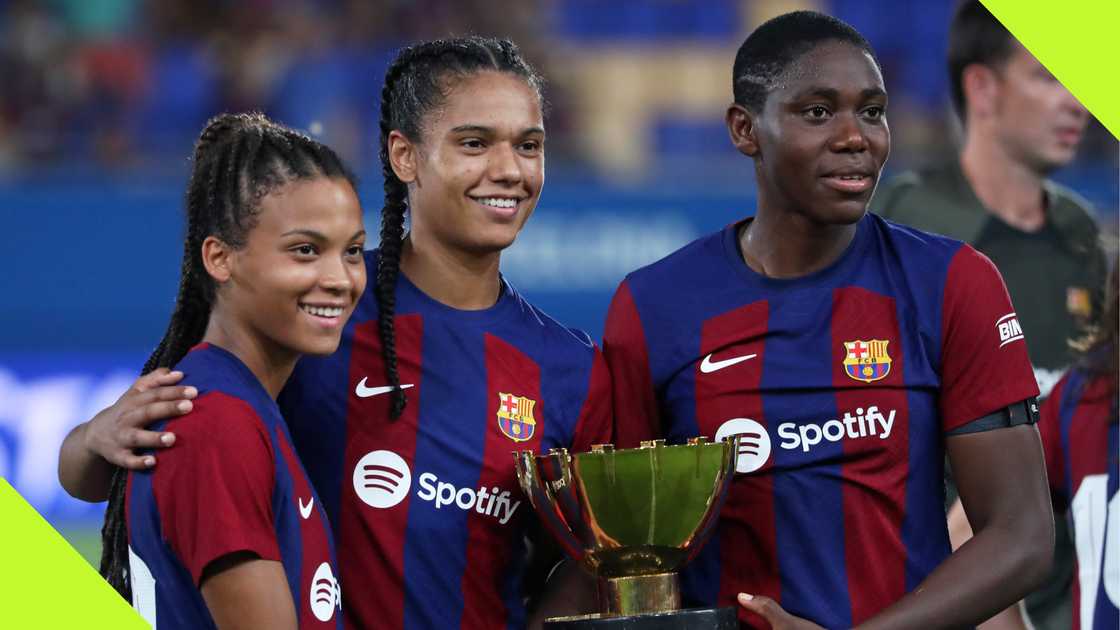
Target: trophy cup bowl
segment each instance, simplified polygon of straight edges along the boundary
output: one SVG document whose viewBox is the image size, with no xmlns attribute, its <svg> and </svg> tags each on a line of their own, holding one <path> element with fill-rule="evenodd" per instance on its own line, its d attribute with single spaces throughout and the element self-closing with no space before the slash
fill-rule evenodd
<svg viewBox="0 0 1120 630">
<path fill-rule="evenodd" d="M 646 627 L 633 625 L 617 626 L 607 623 L 614 618 L 636 619 L 645 614 L 660 620 L 650 628 L 737 627 L 734 608 L 682 611 L 677 571 L 695 556 L 712 532 L 736 467 L 737 440 L 712 443 L 700 436 L 684 444 L 669 446 L 662 440 L 649 441 L 634 449 L 615 449 L 610 445 L 596 445 L 587 453 L 570 454 L 564 449 L 554 449 L 541 456 L 532 451 L 515 452 L 519 482 L 545 527 L 573 560 L 598 579 L 599 614 L 549 619 L 545 628 Z"/>
</svg>

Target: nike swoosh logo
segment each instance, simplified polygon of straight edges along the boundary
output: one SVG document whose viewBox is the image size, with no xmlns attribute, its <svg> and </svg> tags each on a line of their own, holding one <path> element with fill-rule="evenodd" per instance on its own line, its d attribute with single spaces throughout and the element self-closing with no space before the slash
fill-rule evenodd
<svg viewBox="0 0 1120 630">
<path fill-rule="evenodd" d="M 385 394 L 393 391 L 394 387 L 390 386 L 367 387 L 366 382 L 366 378 L 363 378 L 357 385 L 355 392 L 358 397 L 365 398 Z M 414 384 L 402 384 L 399 388 L 404 389 L 412 388 Z"/>
<path fill-rule="evenodd" d="M 302 497 L 297 498 L 301 517 L 306 520 L 310 517 L 314 504 L 314 497 L 312 497 L 306 505 L 302 502 Z"/>
<path fill-rule="evenodd" d="M 744 355 L 723 360 L 717 361 L 712 361 L 712 354 L 708 354 L 703 360 L 700 366 L 701 372 L 707 374 L 726 368 L 751 359 L 755 358 L 757 354 Z"/>
</svg>

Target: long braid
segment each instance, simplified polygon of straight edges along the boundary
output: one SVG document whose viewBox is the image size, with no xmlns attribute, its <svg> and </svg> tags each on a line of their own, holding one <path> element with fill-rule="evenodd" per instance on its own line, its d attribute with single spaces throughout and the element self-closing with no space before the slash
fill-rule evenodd
<svg viewBox="0 0 1120 630">
<path fill-rule="evenodd" d="M 542 79 L 521 56 L 517 46 L 510 41 L 478 37 L 425 41 L 402 49 L 387 70 L 381 95 L 380 132 L 380 155 L 384 185 L 384 203 L 381 216 L 380 243 L 375 292 L 378 304 L 378 328 L 386 377 L 392 390 L 390 418 L 399 418 L 407 403 L 407 397 L 400 385 L 395 336 L 395 290 L 400 269 L 400 259 L 404 234 L 405 213 L 409 211 L 407 186 L 392 169 L 388 148 L 390 132 L 397 130 L 415 144 L 421 143 L 423 117 L 443 103 L 450 82 L 484 71 L 511 73 L 524 79 L 541 98 Z"/>
<path fill-rule="evenodd" d="M 204 268 L 201 255 L 202 244 L 208 236 L 216 236 L 233 248 L 244 247 L 263 196 L 289 182 L 314 177 L 345 178 L 355 185 L 354 177 L 332 150 L 307 137 L 276 124 L 259 114 L 224 114 L 211 120 L 200 136 L 193 153 L 192 170 L 185 198 L 187 225 L 179 287 L 175 307 L 164 336 L 146 362 L 141 373 L 146 374 L 157 368 L 174 366 L 203 338 L 216 297 L 217 287 Z M 113 472 L 102 534 L 101 574 L 125 599 L 131 599 L 128 559 L 128 538 L 124 511 L 128 471 L 117 467 Z"/>
</svg>

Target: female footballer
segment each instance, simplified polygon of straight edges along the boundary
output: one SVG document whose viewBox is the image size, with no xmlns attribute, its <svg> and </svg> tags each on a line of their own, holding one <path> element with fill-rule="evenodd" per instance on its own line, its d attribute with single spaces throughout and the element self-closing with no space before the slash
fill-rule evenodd
<svg viewBox="0 0 1120 630">
<path fill-rule="evenodd" d="M 608 315 L 604 346 L 615 389 L 617 441 L 625 447 L 647 437 L 744 436 L 735 478 L 715 536 L 684 575 L 685 598 L 703 605 L 741 603 L 744 624 L 764 619 L 772 628 L 939 628 L 972 625 L 1017 600 L 1044 577 L 1054 541 L 1034 400 L 1037 392 L 1021 331 L 1001 278 L 989 260 L 965 244 L 889 223 L 866 211 L 890 148 L 886 92 L 878 61 L 866 40 L 847 24 L 818 13 L 797 11 L 758 26 L 739 49 L 733 68 L 734 101 L 725 116 L 732 143 L 753 162 L 759 195 L 756 213 L 629 275 L 619 287 Z M 977 536 L 951 557 L 943 510 L 942 460 L 947 451 Z"/>
<path fill-rule="evenodd" d="M 160 430 L 174 431 L 179 445 L 164 456 L 158 469 L 115 472 L 103 532 L 103 573 L 155 628 L 342 628 L 340 593 L 329 524 L 294 450 L 275 399 L 303 353 L 326 355 L 337 349 L 343 327 L 365 285 L 362 214 L 349 173 L 331 149 L 254 113 L 212 118 L 196 144 L 186 199 L 187 229 L 177 303 L 165 336 L 144 369 L 173 366 L 197 393 L 189 413 L 161 423 Z"/>
<path fill-rule="evenodd" d="M 565 328 L 528 303 L 499 273 L 500 252 L 511 244 L 538 202 L 544 179 L 544 130 L 540 79 L 509 41 L 473 37 L 425 42 L 403 49 L 386 73 L 381 106 L 381 153 L 385 190 L 380 249 L 366 253 L 365 265 L 374 281 L 360 299 L 335 354 L 300 360 L 279 402 L 294 441 L 339 541 L 341 582 L 362 595 L 345 598 L 346 625 L 355 628 L 487 628 L 524 626 L 524 534 L 533 517 L 518 488 L 510 451 L 559 447 L 581 450 L 610 438 L 609 380 L 603 358 L 586 334 Z M 135 390 L 73 432 L 64 446 L 59 478 L 75 496 L 96 500 L 105 492 L 94 475 L 109 462 L 134 468 L 155 465 L 152 454 L 135 458 L 130 449 L 183 441 L 169 432 L 138 429 L 150 419 L 170 415 L 190 392 L 167 385 L 177 374 L 160 374 L 138 381 Z"/>
</svg>

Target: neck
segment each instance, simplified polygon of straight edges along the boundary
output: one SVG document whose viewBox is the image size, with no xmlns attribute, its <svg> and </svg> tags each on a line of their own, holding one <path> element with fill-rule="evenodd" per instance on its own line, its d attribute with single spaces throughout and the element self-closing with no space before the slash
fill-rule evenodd
<svg viewBox="0 0 1120 630">
<path fill-rule="evenodd" d="M 283 349 L 252 332 L 236 322 L 232 318 L 223 316 L 219 308 L 215 306 L 202 341 L 217 345 L 233 354 L 246 365 L 272 398 L 276 398 L 293 371 L 300 354 L 287 349 Z"/>
<path fill-rule="evenodd" d="M 966 179 L 986 209 L 1009 225 L 1025 232 L 1032 232 L 1041 229 L 1045 222 L 1043 179 L 1042 175 L 1021 162 L 1016 160 L 997 142 L 982 137 L 978 133 L 968 133 L 960 158 L 961 167 Z"/>
<path fill-rule="evenodd" d="M 851 242 L 856 232 L 857 224 L 843 225 L 823 225 L 812 222 L 803 215 L 791 212 L 771 213 L 760 211 L 754 219 L 739 229 L 739 247 L 746 264 L 753 270 L 763 276 L 773 278 L 794 278 L 804 276 L 822 269 L 836 261 L 843 253 Z"/>
<path fill-rule="evenodd" d="M 468 254 L 416 240 L 410 232 L 402 245 L 401 262 L 401 272 L 426 295 L 448 306 L 461 310 L 481 310 L 494 306 L 500 294 L 499 261 L 500 251 L 481 255 Z"/>
</svg>

